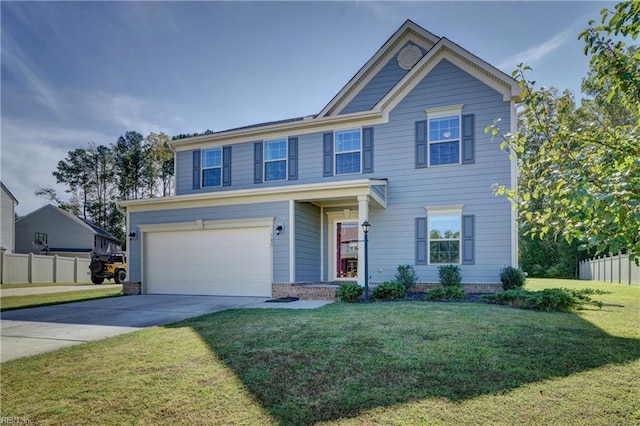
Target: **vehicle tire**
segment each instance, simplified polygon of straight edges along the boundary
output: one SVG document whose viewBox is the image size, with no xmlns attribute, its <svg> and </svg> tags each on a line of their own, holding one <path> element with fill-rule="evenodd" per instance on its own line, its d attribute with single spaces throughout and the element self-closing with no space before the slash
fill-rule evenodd
<svg viewBox="0 0 640 426">
<path fill-rule="evenodd" d="M 104 277 L 100 277 L 93 275 L 91 276 L 91 280 L 94 284 L 98 285 L 103 283 L 104 281 Z"/>
<path fill-rule="evenodd" d="M 123 283 L 126 279 L 126 271 L 122 269 L 118 269 L 115 273 L 114 275 L 114 279 L 115 283 L 119 284 Z"/>
<path fill-rule="evenodd" d="M 90 271 L 94 274 L 96 274 L 102 272 L 104 267 L 103 262 L 97 259 L 92 259 L 92 260 L 89 266 Z"/>
</svg>

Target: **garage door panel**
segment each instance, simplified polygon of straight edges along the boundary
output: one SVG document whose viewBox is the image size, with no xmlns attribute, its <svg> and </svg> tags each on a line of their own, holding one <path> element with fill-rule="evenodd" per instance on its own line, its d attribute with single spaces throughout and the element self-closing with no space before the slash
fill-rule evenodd
<svg viewBox="0 0 640 426">
<path fill-rule="evenodd" d="M 145 276 L 146 293 L 167 294 L 237 295 L 271 297 L 271 236 L 270 227 L 225 229 L 189 231 L 153 232 L 145 235 Z"/>
</svg>

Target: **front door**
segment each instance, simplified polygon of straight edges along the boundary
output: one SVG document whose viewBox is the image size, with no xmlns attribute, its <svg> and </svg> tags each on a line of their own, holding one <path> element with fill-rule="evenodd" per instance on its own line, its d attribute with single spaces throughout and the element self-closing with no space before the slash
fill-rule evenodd
<svg viewBox="0 0 640 426">
<path fill-rule="evenodd" d="M 359 226 L 357 221 L 347 220 L 349 221 L 336 221 L 334 229 L 335 233 L 335 279 L 355 279 L 358 275 L 358 234 Z"/>
</svg>

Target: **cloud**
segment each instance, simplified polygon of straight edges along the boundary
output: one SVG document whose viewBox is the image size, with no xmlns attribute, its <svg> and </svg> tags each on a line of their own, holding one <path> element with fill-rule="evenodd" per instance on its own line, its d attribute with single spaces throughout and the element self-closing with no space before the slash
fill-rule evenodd
<svg viewBox="0 0 640 426">
<path fill-rule="evenodd" d="M 61 110 L 59 106 L 59 102 L 54 91 L 42 76 L 40 70 L 23 54 L 15 40 L 7 33 L 3 32 L 2 37 L 2 48 L 1 52 L 2 58 L 2 64 L 11 74 L 20 79 L 33 94 L 35 100 L 46 107 L 52 112 L 59 117 L 61 116 Z"/>
<path fill-rule="evenodd" d="M 572 28 L 568 28 L 550 39 L 539 45 L 530 48 L 524 51 L 519 52 L 504 60 L 496 66 L 498 69 L 513 71 L 518 64 L 522 63 L 526 65 L 532 65 L 539 61 L 548 55 L 560 48 L 573 36 L 575 32 Z"/>
</svg>

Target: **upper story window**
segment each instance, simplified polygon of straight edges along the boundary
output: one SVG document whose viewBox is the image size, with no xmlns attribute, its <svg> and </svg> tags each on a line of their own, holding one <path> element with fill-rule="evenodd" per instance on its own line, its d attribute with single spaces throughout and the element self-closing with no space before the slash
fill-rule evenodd
<svg viewBox="0 0 640 426">
<path fill-rule="evenodd" d="M 267 181 L 287 180 L 287 139 L 281 139 L 269 141 L 265 141 L 264 146 L 264 180 Z"/>
<path fill-rule="evenodd" d="M 354 130 L 338 131 L 335 132 L 335 174 L 344 174 L 361 173 L 361 129 L 352 129 Z"/>
<path fill-rule="evenodd" d="M 211 149 L 202 149 L 202 187 L 222 186 L 222 148 L 213 148 Z"/>
<path fill-rule="evenodd" d="M 428 129 L 428 145 L 429 165 L 433 166 L 453 164 L 460 164 L 461 138 L 461 117 L 462 105 L 452 107 L 427 109 Z"/>
</svg>

